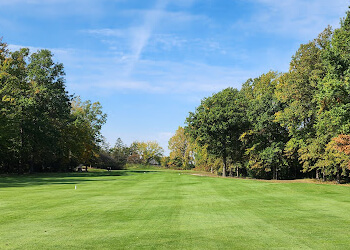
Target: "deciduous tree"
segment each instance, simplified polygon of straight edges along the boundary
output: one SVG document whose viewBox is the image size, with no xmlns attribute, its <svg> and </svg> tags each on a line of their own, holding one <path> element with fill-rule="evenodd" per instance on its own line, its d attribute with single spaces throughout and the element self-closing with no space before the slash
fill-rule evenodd
<svg viewBox="0 0 350 250">
<path fill-rule="evenodd" d="M 226 177 L 227 161 L 230 156 L 236 155 L 235 152 L 241 150 L 241 142 L 238 138 L 246 128 L 247 124 L 247 120 L 245 116 L 244 105 L 245 104 L 237 89 L 228 88 L 222 91 L 202 100 L 201 104 L 193 114 L 191 111 L 189 116 L 186 120 L 187 125 L 186 130 L 187 133 L 202 146 L 208 145 L 208 151 L 212 154 L 222 159 L 223 163 L 223 168 L 222 175 Z"/>
</svg>

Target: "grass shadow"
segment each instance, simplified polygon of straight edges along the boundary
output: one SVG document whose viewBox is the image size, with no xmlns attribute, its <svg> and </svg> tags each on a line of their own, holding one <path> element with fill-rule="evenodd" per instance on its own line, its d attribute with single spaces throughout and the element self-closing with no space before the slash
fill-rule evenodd
<svg viewBox="0 0 350 250">
<path fill-rule="evenodd" d="M 151 170 L 125 170 L 125 172 L 136 173 L 154 173 L 159 172 L 161 171 Z"/>
<path fill-rule="evenodd" d="M 106 181 L 105 178 L 98 179 L 101 177 L 113 177 L 124 176 L 128 175 L 128 171 L 118 171 L 109 171 L 89 172 L 75 173 L 77 172 L 67 173 L 41 173 L 37 174 L 15 175 L 4 175 L 0 176 L 0 188 L 17 187 L 21 187 L 41 185 L 66 184 L 78 184 L 83 182 L 102 181 Z"/>
</svg>

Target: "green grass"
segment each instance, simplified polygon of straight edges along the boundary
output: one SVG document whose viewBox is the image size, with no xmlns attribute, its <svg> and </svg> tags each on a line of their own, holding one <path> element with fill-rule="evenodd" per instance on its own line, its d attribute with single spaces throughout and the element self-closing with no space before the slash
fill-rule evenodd
<svg viewBox="0 0 350 250">
<path fill-rule="evenodd" d="M 130 163 L 126 164 L 125 169 L 132 170 L 159 170 L 166 169 L 160 166 L 149 165 L 137 164 L 128 164 Z"/>
<path fill-rule="evenodd" d="M 277 183 L 237 179 L 196 176 L 175 171 L 148 171 L 126 170 L 121 171 L 21 176 L 0 177 L 0 249 L 187 249 L 267 249 L 276 248 L 299 249 L 350 249 L 350 186 L 297 183 Z"/>
</svg>

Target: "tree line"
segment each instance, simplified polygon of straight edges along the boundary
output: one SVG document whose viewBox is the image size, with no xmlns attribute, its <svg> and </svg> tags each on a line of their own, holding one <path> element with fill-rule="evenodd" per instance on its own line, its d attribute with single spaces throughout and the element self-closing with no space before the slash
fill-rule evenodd
<svg viewBox="0 0 350 250">
<path fill-rule="evenodd" d="M 162 160 L 164 152 L 163 148 L 155 141 L 149 141 L 145 142 L 141 141 L 134 141 L 129 146 L 125 145 L 120 137 L 116 141 L 115 145 L 111 148 L 107 143 L 102 147 L 101 151 L 99 164 L 95 165 L 100 168 L 117 169 L 123 169 L 126 164 L 131 164 L 154 165 L 161 165 Z"/>
<path fill-rule="evenodd" d="M 67 171 L 81 163 L 86 164 L 92 164 L 98 159 L 99 145 L 102 139 L 101 128 L 106 121 L 106 115 L 102 110 L 100 102 L 82 101 L 79 96 L 68 95 L 65 85 L 65 74 L 63 64 L 54 62 L 52 53 L 48 50 L 40 50 L 31 54 L 28 48 L 23 48 L 17 51 L 9 51 L 7 44 L 0 39 L 0 172 L 5 173 L 14 172 L 18 173 L 48 171 Z"/>
<path fill-rule="evenodd" d="M 220 173 L 224 175 L 250 176 L 256 178 L 290 179 L 305 177 L 312 177 L 325 180 L 349 181 L 350 149 L 350 12 L 348 11 L 345 18 L 341 19 L 339 28 L 334 30 L 329 26 L 312 41 L 302 44 L 291 59 L 289 71 L 284 73 L 270 71 L 256 78 L 247 80 L 240 89 L 228 88 L 203 99 L 195 111 L 190 113 L 186 120 L 186 128 L 179 128 L 169 142 L 170 155 L 165 165 L 186 168 L 196 168 Z"/>
<path fill-rule="evenodd" d="M 16 173 L 66 171 L 70 171 L 82 164 L 86 166 L 91 165 L 99 168 L 122 169 L 126 163 L 139 164 L 160 164 L 164 151 L 156 141 L 140 142 L 136 141 L 127 147 L 119 137 L 114 147 L 109 147 L 101 133 L 102 125 L 106 122 L 107 116 L 103 111 L 100 102 L 83 101 L 79 96 L 70 95 L 67 91 L 65 84 L 65 74 L 63 64 L 54 62 L 52 53 L 48 50 L 39 50 L 31 54 L 28 48 L 23 48 L 17 51 L 9 51 L 7 44 L 0 39 L 0 173 Z"/>
</svg>

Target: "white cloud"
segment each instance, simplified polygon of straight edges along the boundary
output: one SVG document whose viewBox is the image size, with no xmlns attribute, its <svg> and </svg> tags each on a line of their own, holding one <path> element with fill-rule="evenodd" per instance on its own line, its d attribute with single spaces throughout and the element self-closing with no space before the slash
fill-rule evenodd
<svg viewBox="0 0 350 250">
<path fill-rule="evenodd" d="M 244 81 L 250 77 L 255 76 L 262 72 L 246 70 L 242 70 L 238 68 L 223 67 L 191 62 L 186 62 L 154 61 L 140 60 L 134 70 L 134 74 L 130 76 L 123 74 L 123 64 L 111 63 L 110 59 L 103 59 L 100 64 L 92 64 L 91 69 L 85 70 L 85 76 L 67 74 L 67 86 L 78 92 L 89 91 L 94 90 L 98 92 L 112 94 L 120 91 L 133 92 L 135 91 L 148 93 L 169 94 L 179 94 L 194 95 L 197 93 L 209 94 L 220 91 L 224 88 L 231 86 L 239 88 Z M 87 58 L 82 58 L 81 61 L 92 61 Z"/>
<path fill-rule="evenodd" d="M 46 49 L 50 50 L 55 56 L 64 56 L 69 54 L 73 52 L 75 50 L 71 49 L 53 48 L 43 48 L 30 46 L 26 46 L 13 44 L 9 44 L 8 47 L 11 51 L 19 50 L 19 49 L 23 48 L 27 48 L 29 49 L 31 53 L 36 52 L 39 50 Z"/>
<path fill-rule="evenodd" d="M 259 4 L 257 10 L 248 21 L 243 19 L 238 21 L 233 24 L 233 28 L 236 29 L 252 32 L 259 32 L 283 35 L 296 37 L 300 39 L 308 39 L 313 38 L 325 28 L 329 25 L 338 26 L 340 17 L 344 16 L 349 4 L 348 0 L 335 0 L 331 1 L 327 0 L 310 0 L 306 1 L 296 0 L 286 0 L 282 1 L 278 0 L 250 0 L 251 2 Z"/>
<path fill-rule="evenodd" d="M 166 24 L 167 25 L 176 23 L 177 25 L 186 24 L 193 22 L 196 22 L 209 23 L 213 21 L 208 17 L 204 15 L 195 14 L 193 13 L 187 12 L 183 10 L 179 11 L 170 11 L 165 8 L 161 10 L 157 9 L 129 9 L 120 11 L 120 15 L 121 14 L 127 17 L 133 18 L 137 17 L 162 15 L 164 17 L 161 23 L 158 23 L 158 25 Z"/>
<path fill-rule="evenodd" d="M 128 69 L 127 74 L 131 74 L 135 66 L 138 62 L 145 46 L 147 45 L 148 41 L 151 36 L 154 29 L 157 24 L 162 18 L 167 4 L 167 0 L 158 0 L 155 7 L 153 11 L 146 13 L 144 23 L 140 28 L 134 30 L 132 34 L 132 40 L 131 44 L 133 53 L 132 58 L 135 58 L 130 64 Z"/>
<path fill-rule="evenodd" d="M 181 37 L 177 35 L 171 34 L 154 34 L 152 38 L 149 39 L 149 44 L 147 49 L 153 52 L 168 51 L 176 50 L 179 51 L 185 55 L 189 51 L 193 52 L 198 51 L 209 53 L 214 53 L 227 54 L 227 51 L 232 50 L 233 46 L 232 45 L 228 48 L 223 45 L 218 41 L 216 41 L 214 37 L 206 38 L 191 38 Z"/>
<path fill-rule="evenodd" d="M 251 77 L 256 77 L 262 73 L 266 72 L 269 68 L 245 69 L 241 69 L 240 67 L 218 66 L 192 61 L 185 61 L 179 62 L 160 60 L 139 60 L 132 75 L 126 74 L 129 64 L 135 60 L 132 55 L 122 54 L 101 56 L 101 54 L 95 55 L 79 50 L 56 48 L 47 48 L 55 54 L 55 59 L 65 65 L 67 76 L 67 88 L 73 93 L 87 93 L 92 91 L 103 94 L 111 95 L 118 92 L 137 92 L 163 94 L 178 94 L 185 95 L 190 99 L 198 99 L 198 96 L 202 96 L 214 93 L 230 86 L 239 88 L 244 81 Z M 8 46 L 13 50 L 28 46 L 13 45 Z M 30 47 L 32 52 L 42 48 Z"/>
<path fill-rule="evenodd" d="M 287 68 L 290 55 L 284 52 L 267 49 L 259 55 L 255 55 L 231 44 L 226 46 L 214 37 L 206 38 L 192 38 L 171 33 L 159 33 L 156 27 L 162 23 L 203 21 L 212 22 L 206 16 L 194 15 L 183 12 L 170 12 L 166 10 L 166 5 L 175 2 L 159 0 L 152 10 L 133 11 L 143 15 L 143 22 L 134 26 L 123 29 L 115 29 L 107 28 L 82 30 L 86 34 L 94 35 L 111 49 L 95 56 L 89 51 L 53 48 L 49 49 L 54 53 L 56 58 L 66 66 L 67 72 L 67 86 L 78 92 L 99 88 L 99 91 L 109 92 L 120 91 L 139 91 L 151 93 L 192 93 L 192 94 L 217 92 L 228 86 L 240 87 L 247 78 L 254 77 L 271 69 L 275 69 L 281 66 L 281 61 L 285 61 L 283 68 Z M 315 0 L 306 1 L 307 3 L 300 1 L 254 0 L 266 6 L 263 11 L 258 11 L 255 19 L 241 25 L 255 31 L 259 29 L 263 32 L 293 33 L 292 25 L 300 35 L 308 33 L 310 29 L 315 29 L 314 23 L 318 23 L 325 13 L 326 0 L 319 1 L 320 7 Z M 201 53 L 224 54 L 232 60 L 238 61 L 237 65 L 233 63 L 226 66 L 216 66 L 214 62 L 197 60 L 184 57 L 180 60 L 164 57 L 156 60 L 151 57 L 142 57 L 143 53 L 148 52 L 172 51 L 177 50 L 183 55 L 186 51 Z M 246 66 L 252 60 L 256 61 L 254 67 L 242 66 L 238 63 L 245 62 Z M 340 8 L 345 1 L 334 1 L 334 5 Z M 332 7 L 329 15 L 335 15 L 340 11 Z M 21 46 L 11 45 L 14 50 Z M 31 47 L 32 52 L 40 48 Z M 307 38 L 315 37 L 308 34 Z"/>
<path fill-rule="evenodd" d="M 104 10 L 103 1 L 91 0 L 0 0 L 0 7 L 10 10 L 18 15 L 22 16 L 26 16 L 44 19 L 51 19 L 66 16 L 76 16 L 76 15 L 88 17 L 90 18 L 100 16 L 103 14 L 103 8 Z"/>
<path fill-rule="evenodd" d="M 172 34 L 155 34 L 150 41 L 150 45 L 157 47 L 158 49 L 161 48 L 165 50 L 170 50 L 174 48 L 181 48 L 188 44 L 188 39 L 182 38 L 176 35 Z"/>
<path fill-rule="evenodd" d="M 0 5 L 22 5 L 50 5 L 65 4 L 69 3 L 82 4 L 86 4 L 95 2 L 99 2 L 98 1 L 94 0 L 44 0 L 46 1 L 40 0 L 10 0 L 12 1 L 6 0 L 0 0 Z"/>
<path fill-rule="evenodd" d="M 85 30 L 81 31 L 83 32 L 95 35 L 102 36 L 109 36 L 120 37 L 125 36 L 125 30 L 117 29 L 103 28 L 105 29 L 95 29 Z M 128 33 L 130 33 L 129 31 Z"/>
<path fill-rule="evenodd" d="M 106 94 L 112 94 L 120 91 L 127 92 L 139 92 L 165 94 L 186 94 L 186 96 L 200 96 L 217 92 L 227 87 L 231 86 L 239 88 L 241 84 L 249 77 L 258 76 L 261 72 L 258 70 L 254 71 L 228 67 L 218 66 L 195 62 L 176 62 L 160 60 L 139 60 L 133 75 L 124 74 L 130 62 L 136 60 L 129 55 L 115 55 L 103 57 L 99 54 L 95 56 L 85 51 L 80 50 L 57 48 L 44 48 L 11 44 L 8 46 L 12 50 L 17 50 L 24 47 L 29 47 L 31 53 L 41 49 L 48 49 L 53 52 L 55 60 L 64 64 L 67 75 L 67 86 L 70 91 L 78 93 L 93 91 Z"/>
</svg>

